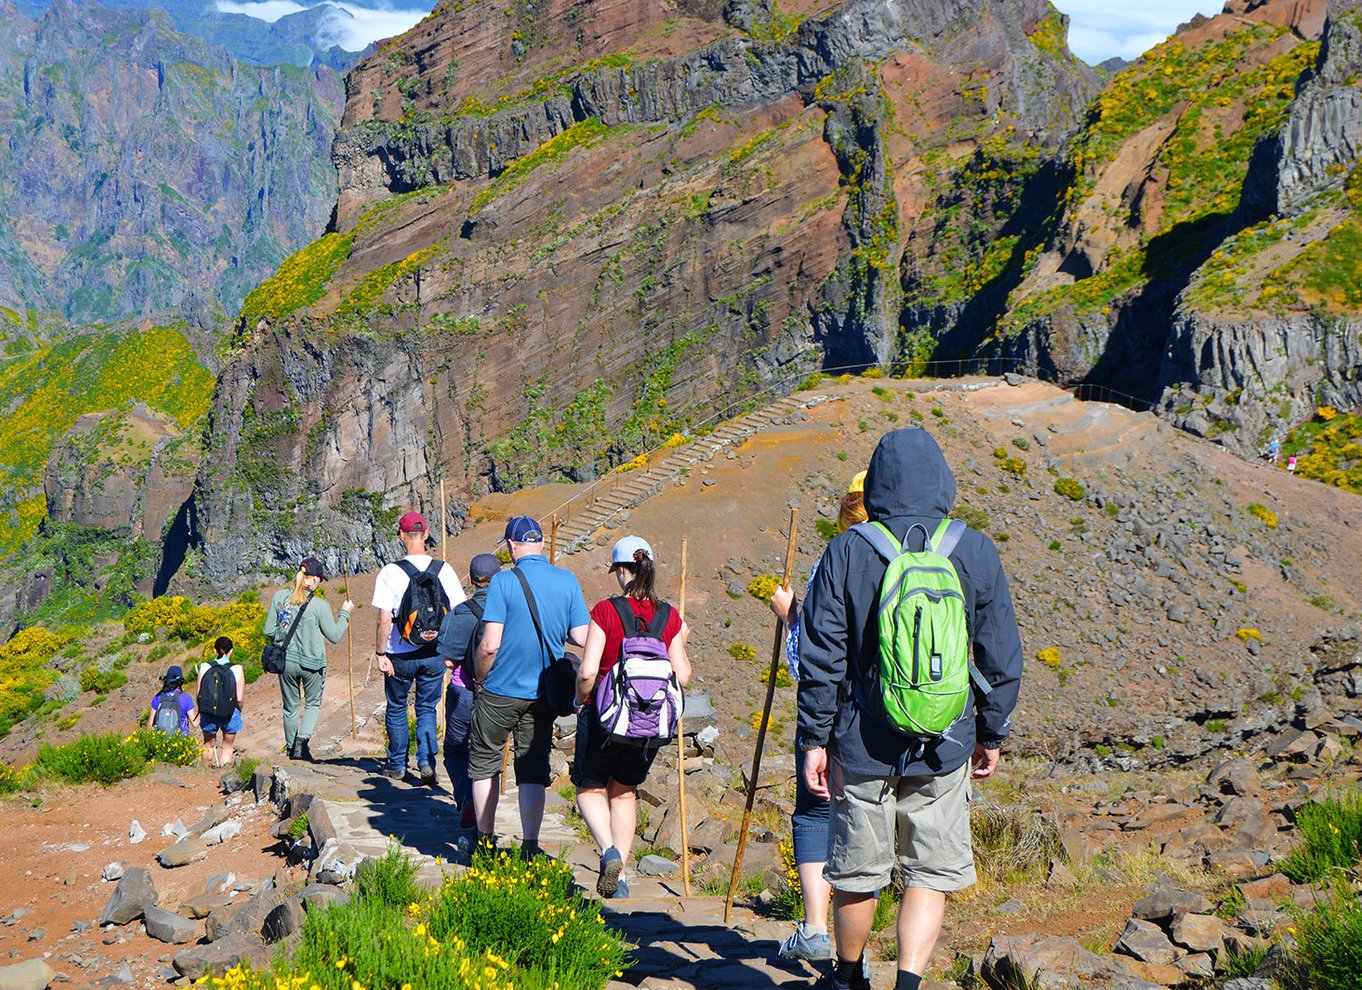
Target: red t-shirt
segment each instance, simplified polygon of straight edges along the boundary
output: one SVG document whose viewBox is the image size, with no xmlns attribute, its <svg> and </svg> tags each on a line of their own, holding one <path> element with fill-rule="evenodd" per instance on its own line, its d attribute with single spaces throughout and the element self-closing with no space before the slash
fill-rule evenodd
<svg viewBox="0 0 1362 990">
<path fill-rule="evenodd" d="M 610 600 L 606 599 L 597 603 L 590 611 L 591 618 L 605 631 L 606 641 L 600 665 L 601 674 L 606 673 L 619 658 L 625 636 L 618 613 Z M 680 631 L 682 623 L 680 615 L 673 606 L 660 638 L 669 647 L 672 640 Z M 625 601 L 631 606 L 635 614 L 648 623 L 654 618 L 656 611 L 654 604 L 625 597 Z M 630 635 L 634 634 L 635 630 L 631 630 Z"/>
</svg>

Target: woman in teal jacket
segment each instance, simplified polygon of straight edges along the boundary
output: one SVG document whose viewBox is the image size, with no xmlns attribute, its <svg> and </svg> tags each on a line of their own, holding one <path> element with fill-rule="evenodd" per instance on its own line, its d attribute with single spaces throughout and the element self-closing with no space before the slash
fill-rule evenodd
<svg viewBox="0 0 1362 990">
<path fill-rule="evenodd" d="M 348 598 L 342 604 L 339 617 L 334 619 L 327 603 L 309 597 L 325 578 L 321 562 L 309 556 L 302 561 L 291 588 L 282 589 L 274 595 L 266 617 L 264 633 L 273 643 L 282 644 L 301 607 L 304 611 L 287 649 L 285 668 L 279 679 L 283 705 L 283 719 L 286 747 L 290 759 L 312 761 L 309 742 L 319 717 L 327 662 L 325 640 L 338 644 L 348 627 L 353 604 Z"/>
</svg>

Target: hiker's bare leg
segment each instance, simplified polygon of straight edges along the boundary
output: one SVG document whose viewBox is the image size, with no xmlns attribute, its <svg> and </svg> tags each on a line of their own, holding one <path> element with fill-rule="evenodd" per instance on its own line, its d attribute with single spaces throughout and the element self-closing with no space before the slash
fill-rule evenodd
<svg viewBox="0 0 1362 990">
<path fill-rule="evenodd" d="M 485 835 L 494 834 L 496 811 L 498 802 L 500 773 L 489 778 L 471 781 L 472 797 L 478 831 Z"/>
<path fill-rule="evenodd" d="M 519 808 L 522 827 L 522 840 L 528 842 L 538 842 L 545 807 L 546 791 L 545 784 L 518 783 L 517 787 Z"/>
<path fill-rule="evenodd" d="M 217 767 L 219 766 L 217 750 L 217 733 L 210 734 L 205 733 L 203 737 L 204 741 L 204 754 L 205 758 L 212 766 Z"/>
<path fill-rule="evenodd" d="M 926 888 L 905 888 L 897 919 L 898 969 L 921 975 L 926 972 L 944 920 L 946 901 L 946 894 Z"/>
<path fill-rule="evenodd" d="M 219 766 L 227 766 L 231 764 L 234 756 L 234 743 L 236 734 L 224 732 Z"/>
<path fill-rule="evenodd" d="M 862 958 L 871 930 L 876 904 L 876 893 L 847 892 L 833 889 L 832 900 L 837 957 L 842 960 L 853 961 Z"/>
<path fill-rule="evenodd" d="M 637 826 L 636 788 L 610 780 L 607 790 L 609 803 L 610 831 L 613 841 L 612 843 L 619 852 L 624 863 L 628 864 L 632 844 Z"/>
<path fill-rule="evenodd" d="M 588 827 L 600 853 L 602 853 L 613 844 L 611 826 L 611 806 L 605 789 L 579 789 L 577 793 L 577 806 L 582 817 Z"/>
<path fill-rule="evenodd" d="M 831 887 L 824 878 L 823 871 L 826 863 L 820 862 L 798 864 L 797 870 L 803 896 L 805 924 L 825 928 L 828 923 L 829 900 L 831 895 Z"/>
</svg>

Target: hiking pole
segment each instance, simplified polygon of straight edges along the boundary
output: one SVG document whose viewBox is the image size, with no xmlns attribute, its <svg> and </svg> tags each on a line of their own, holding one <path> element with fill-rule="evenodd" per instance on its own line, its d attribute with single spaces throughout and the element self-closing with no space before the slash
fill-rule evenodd
<svg viewBox="0 0 1362 990">
<path fill-rule="evenodd" d="M 552 564 L 556 563 L 557 541 L 559 522 L 559 516 L 555 513 L 551 519 L 550 543 L 549 562 Z"/>
<path fill-rule="evenodd" d="M 768 672 L 766 697 L 759 727 L 744 813 L 736 854 L 725 903 L 724 920 L 725 925 L 730 923 L 733 900 L 738 882 L 756 793 L 761 760 L 775 690 L 778 668 L 782 658 L 786 634 L 784 620 L 777 619 L 771 662 Z M 796 539 L 798 508 L 791 508 L 789 532 L 782 587 L 788 587 L 791 582 Z"/>
<path fill-rule="evenodd" d="M 680 824 L 682 851 L 682 864 L 684 892 L 687 897 L 691 896 L 689 849 L 689 836 L 686 807 L 684 758 L 685 740 L 683 723 L 684 713 L 684 692 L 682 710 L 678 717 L 677 744 Z M 685 621 L 687 554 L 687 540 L 683 538 L 681 553 L 680 576 L 679 611 L 683 626 Z"/>
<path fill-rule="evenodd" d="M 443 734 L 442 730 L 445 725 L 445 708 L 446 694 L 450 680 L 450 674 L 447 670 L 443 677 L 441 689 L 437 701 L 435 716 L 436 735 L 443 746 Z M 441 558 L 448 562 L 447 546 L 446 501 L 445 483 L 441 472 L 440 485 L 440 540 Z"/>
<path fill-rule="evenodd" d="M 357 730 L 353 682 L 353 623 L 347 623 L 348 678 L 348 689 L 351 720 L 351 739 L 355 738 Z M 343 570 L 345 582 L 345 600 L 350 600 L 348 564 L 343 563 Z"/>
</svg>

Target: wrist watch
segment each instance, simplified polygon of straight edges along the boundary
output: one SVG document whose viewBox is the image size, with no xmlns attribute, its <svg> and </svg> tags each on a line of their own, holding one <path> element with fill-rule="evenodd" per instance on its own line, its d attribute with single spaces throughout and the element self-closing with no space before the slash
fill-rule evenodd
<svg viewBox="0 0 1362 990">
<path fill-rule="evenodd" d="M 377 651 L 376 649 L 375 654 L 376 657 L 385 658 L 389 657 L 387 651 Z"/>
<path fill-rule="evenodd" d="M 827 747 L 825 742 L 809 739 L 802 739 L 799 745 L 799 752 L 806 753 L 816 749 L 823 749 Z"/>
</svg>

